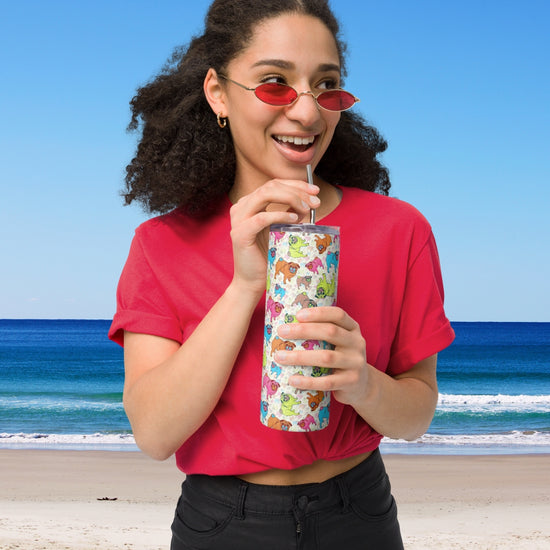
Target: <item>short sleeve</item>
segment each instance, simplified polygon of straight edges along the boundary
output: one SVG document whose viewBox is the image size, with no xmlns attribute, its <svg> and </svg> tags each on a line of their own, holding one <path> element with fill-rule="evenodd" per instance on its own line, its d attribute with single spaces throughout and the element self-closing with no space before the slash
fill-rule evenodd
<svg viewBox="0 0 550 550">
<path fill-rule="evenodd" d="M 122 272 L 117 289 L 117 308 L 109 332 L 109 338 L 123 346 L 124 331 L 148 334 L 159 336 L 182 342 L 182 332 L 178 317 L 156 274 L 152 268 L 139 238 L 139 233 L 136 233 L 131 245 L 129 255 Z"/>
<path fill-rule="evenodd" d="M 408 269 L 397 331 L 393 342 L 390 360 L 387 373 L 394 376 L 407 371 L 420 361 L 440 351 L 452 343 L 454 336 L 454 332 L 444 312 L 444 293 L 439 258 L 434 237 L 430 231 L 429 237 L 416 256 L 411 260 L 411 264 Z"/>
</svg>

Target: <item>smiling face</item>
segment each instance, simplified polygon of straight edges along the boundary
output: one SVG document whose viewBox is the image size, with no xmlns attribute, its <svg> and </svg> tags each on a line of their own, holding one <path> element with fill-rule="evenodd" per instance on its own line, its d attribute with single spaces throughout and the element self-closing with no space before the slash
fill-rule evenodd
<svg viewBox="0 0 550 550">
<path fill-rule="evenodd" d="M 305 179 L 306 165 L 311 164 L 314 169 L 329 146 L 341 113 L 322 110 L 310 94 L 300 96 L 291 106 L 272 106 L 262 102 L 253 93 L 231 82 L 218 79 L 217 104 L 209 100 L 213 109 L 229 119 L 229 128 L 232 134 L 237 159 L 236 184 L 246 193 L 273 178 Z M 247 47 L 228 64 L 224 75 L 252 89 L 265 82 L 278 82 L 290 85 L 299 92 L 310 91 L 316 95 L 323 90 L 340 87 L 340 65 L 336 43 L 331 31 L 318 19 L 307 15 L 286 14 L 263 21 L 257 26 Z"/>
</svg>

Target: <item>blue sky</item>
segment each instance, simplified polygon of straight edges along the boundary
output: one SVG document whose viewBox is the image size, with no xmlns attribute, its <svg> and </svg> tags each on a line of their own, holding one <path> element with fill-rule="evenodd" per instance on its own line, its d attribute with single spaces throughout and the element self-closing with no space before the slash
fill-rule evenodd
<svg viewBox="0 0 550 550">
<path fill-rule="evenodd" d="M 548 69 L 550 4 L 547 0 L 371 1 L 332 0 L 349 45 L 349 74 L 345 86 L 362 99 L 358 109 L 383 133 L 390 145 L 383 157 L 392 177 L 392 194 L 417 206 L 432 223 L 439 247 L 446 288 L 447 313 L 452 321 L 550 321 L 550 200 L 550 73 Z M 136 206 L 124 207 L 120 198 L 125 166 L 132 156 L 136 137 L 125 132 L 129 117 L 128 103 L 137 87 L 158 72 L 174 47 L 186 43 L 190 35 L 200 31 L 209 1 L 60 1 L 0 0 L 0 255 L 0 318 L 110 318 L 114 312 L 116 284 L 136 225 L 147 218 Z"/>
</svg>

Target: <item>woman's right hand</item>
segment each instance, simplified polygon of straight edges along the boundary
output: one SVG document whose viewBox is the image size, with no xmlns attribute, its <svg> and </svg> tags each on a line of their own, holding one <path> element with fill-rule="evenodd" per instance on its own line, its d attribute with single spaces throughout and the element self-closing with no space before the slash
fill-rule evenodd
<svg viewBox="0 0 550 550">
<path fill-rule="evenodd" d="M 258 297 L 265 291 L 267 265 L 267 239 L 266 230 L 271 224 L 282 223 L 297 223 L 309 216 L 310 208 L 317 208 L 320 202 L 317 196 L 320 187 L 298 180 L 285 180 L 275 179 L 269 181 L 254 191 L 242 197 L 231 207 L 231 237 L 233 246 L 234 266 L 234 274 L 233 283 L 240 285 L 245 291 L 257 293 Z M 263 247 L 258 243 L 264 242 Z"/>
</svg>

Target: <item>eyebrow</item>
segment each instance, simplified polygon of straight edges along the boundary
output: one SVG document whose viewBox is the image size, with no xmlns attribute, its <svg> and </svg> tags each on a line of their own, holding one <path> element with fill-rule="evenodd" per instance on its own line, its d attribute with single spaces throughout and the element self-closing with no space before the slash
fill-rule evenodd
<svg viewBox="0 0 550 550">
<path fill-rule="evenodd" d="M 279 59 L 264 59 L 258 61 L 252 65 L 252 68 L 264 66 L 272 66 L 277 67 L 283 69 L 290 70 L 295 69 L 295 65 L 291 62 Z M 339 65 L 331 63 L 324 63 L 319 65 L 318 70 L 321 72 L 327 72 L 334 71 L 339 73 L 341 69 Z"/>
</svg>

